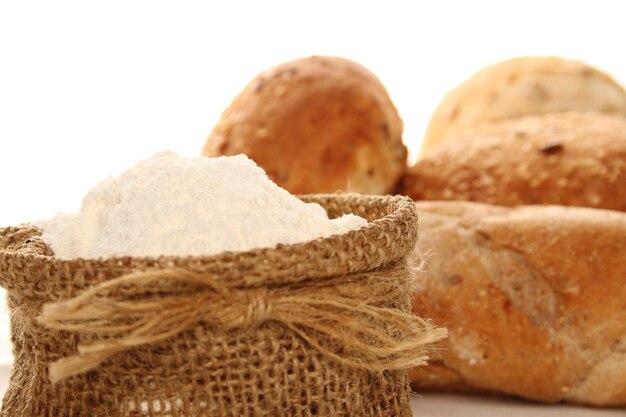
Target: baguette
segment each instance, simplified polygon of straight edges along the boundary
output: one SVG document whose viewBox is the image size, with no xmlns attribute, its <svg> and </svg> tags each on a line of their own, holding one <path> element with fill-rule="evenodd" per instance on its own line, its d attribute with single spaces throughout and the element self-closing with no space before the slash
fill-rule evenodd
<svg viewBox="0 0 626 417">
<path fill-rule="evenodd" d="M 414 312 L 432 318 L 436 324 L 448 328 L 449 336 L 432 358 L 431 365 L 411 370 L 412 387 L 418 392 L 426 390 L 476 391 L 502 393 L 550 403 L 560 401 L 601 406 L 625 406 L 626 399 L 626 213 L 603 210 L 554 206 L 531 206 L 508 208 L 468 202 L 417 202 L 420 219 L 420 246 L 425 255 L 427 269 L 419 275 L 414 296 Z"/>
</svg>

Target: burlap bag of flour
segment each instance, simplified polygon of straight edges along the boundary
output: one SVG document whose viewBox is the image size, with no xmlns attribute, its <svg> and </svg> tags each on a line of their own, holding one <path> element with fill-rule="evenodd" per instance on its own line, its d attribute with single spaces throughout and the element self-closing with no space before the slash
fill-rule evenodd
<svg viewBox="0 0 626 417">
<path fill-rule="evenodd" d="M 407 254 L 414 249 L 417 239 L 417 216 L 413 203 L 405 197 L 370 197 L 351 195 L 301 197 L 324 206 L 332 218 L 350 212 L 367 218 L 368 226 L 345 234 L 304 243 L 208 257 L 115 258 L 59 260 L 40 239 L 40 231 L 30 227 L 0 229 L 0 283 L 7 291 L 15 358 L 9 387 L 2 405 L 1 417 L 226 416 L 410 416 L 407 369 L 425 362 L 427 345 L 441 338 L 445 332 L 410 314 L 410 297 L 413 269 L 407 263 Z"/>
</svg>

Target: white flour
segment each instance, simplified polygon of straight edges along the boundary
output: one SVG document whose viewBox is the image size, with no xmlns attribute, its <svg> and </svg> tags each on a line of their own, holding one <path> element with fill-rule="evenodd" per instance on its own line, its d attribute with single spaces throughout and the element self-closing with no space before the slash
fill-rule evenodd
<svg viewBox="0 0 626 417">
<path fill-rule="evenodd" d="M 254 248 L 271 247 L 279 243 L 298 243 L 355 229 L 367 223 L 360 216 L 348 215 L 330 221 L 322 206 L 315 204 L 306 204 L 272 182 L 260 167 L 244 155 L 214 158 L 181 158 L 171 152 L 163 152 L 141 162 L 118 177 L 111 177 L 89 191 L 83 201 L 80 211 L 74 214 L 59 214 L 53 219 L 34 223 L 43 230 L 42 237 L 59 258 L 94 258 L 120 255 L 143 256 L 176 255 L 211 255 L 226 251 L 246 251 Z"/>
</svg>

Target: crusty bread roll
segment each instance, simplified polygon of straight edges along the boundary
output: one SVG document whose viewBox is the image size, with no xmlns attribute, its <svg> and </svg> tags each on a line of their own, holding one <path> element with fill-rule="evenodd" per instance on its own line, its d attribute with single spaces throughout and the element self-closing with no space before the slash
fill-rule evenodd
<svg viewBox="0 0 626 417">
<path fill-rule="evenodd" d="M 281 64 L 260 74 L 250 82 L 223 113 L 218 123 L 208 137 L 203 153 L 207 156 L 246 154 L 264 168 L 272 180 L 292 193 L 321 193 L 345 190 L 370 194 L 385 194 L 391 191 L 405 170 L 407 151 L 402 141 L 403 124 L 385 88 L 375 75 L 359 64 L 343 58 L 313 56 Z"/>
<path fill-rule="evenodd" d="M 619 84 L 606 74 L 582 62 L 555 57 L 523 57 L 497 63 L 483 69 L 447 94 L 433 114 L 422 144 L 421 156 L 448 140 L 457 140 L 459 135 L 467 128 L 486 121 L 493 121 L 529 115 L 568 111 L 594 111 L 626 115 L 626 92 Z"/>
<path fill-rule="evenodd" d="M 411 370 L 412 385 L 418 392 L 430 389 L 498 392 L 546 402 L 563 401 L 604 406 L 626 404 L 626 213 L 604 210 L 555 206 L 531 206 L 508 208 L 465 202 L 417 202 L 420 219 L 420 246 L 425 255 L 426 268 L 418 277 L 414 298 L 414 311 L 422 316 L 431 317 L 437 325 L 448 327 L 449 336 L 428 366 Z"/>
<path fill-rule="evenodd" d="M 592 207 L 626 211 L 626 118 L 598 113 L 569 112 L 540 115 L 483 124 L 469 130 L 456 141 L 447 142 L 424 157 L 408 170 L 398 191 L 417 200 L 467 200 L 509 206 L 528 204 L 554 204 Z"/>
</svg>

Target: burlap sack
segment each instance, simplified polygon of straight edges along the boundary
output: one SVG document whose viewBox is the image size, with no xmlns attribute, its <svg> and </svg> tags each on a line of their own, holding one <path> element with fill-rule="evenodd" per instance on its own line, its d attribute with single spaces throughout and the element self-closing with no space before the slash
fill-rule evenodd
<svg viewBox="0 0 626 417">
<path fill-rule="evenodd" d="M 54 258 L 34 227 L 0 229 L 0 284 L 7 289 L 15 358 L 9 386 L 2 405 L 1 417 L 226 416 L 410 416 L 407 369 L 425 362 L 425 346 L 443 336 L 443 331 L 410 314 L 410 295 L 413 272 L 405 259 L 417 242 L 417 216 L 413 203 L 405 197 L 372 197 L 343 195 L 302 197 L 322 204 L 332 217 L 351 211 L 371 221 L 361 230 L 310 242 L 208 257 L 115 258 L 62 260 Z"/>
</svg>

